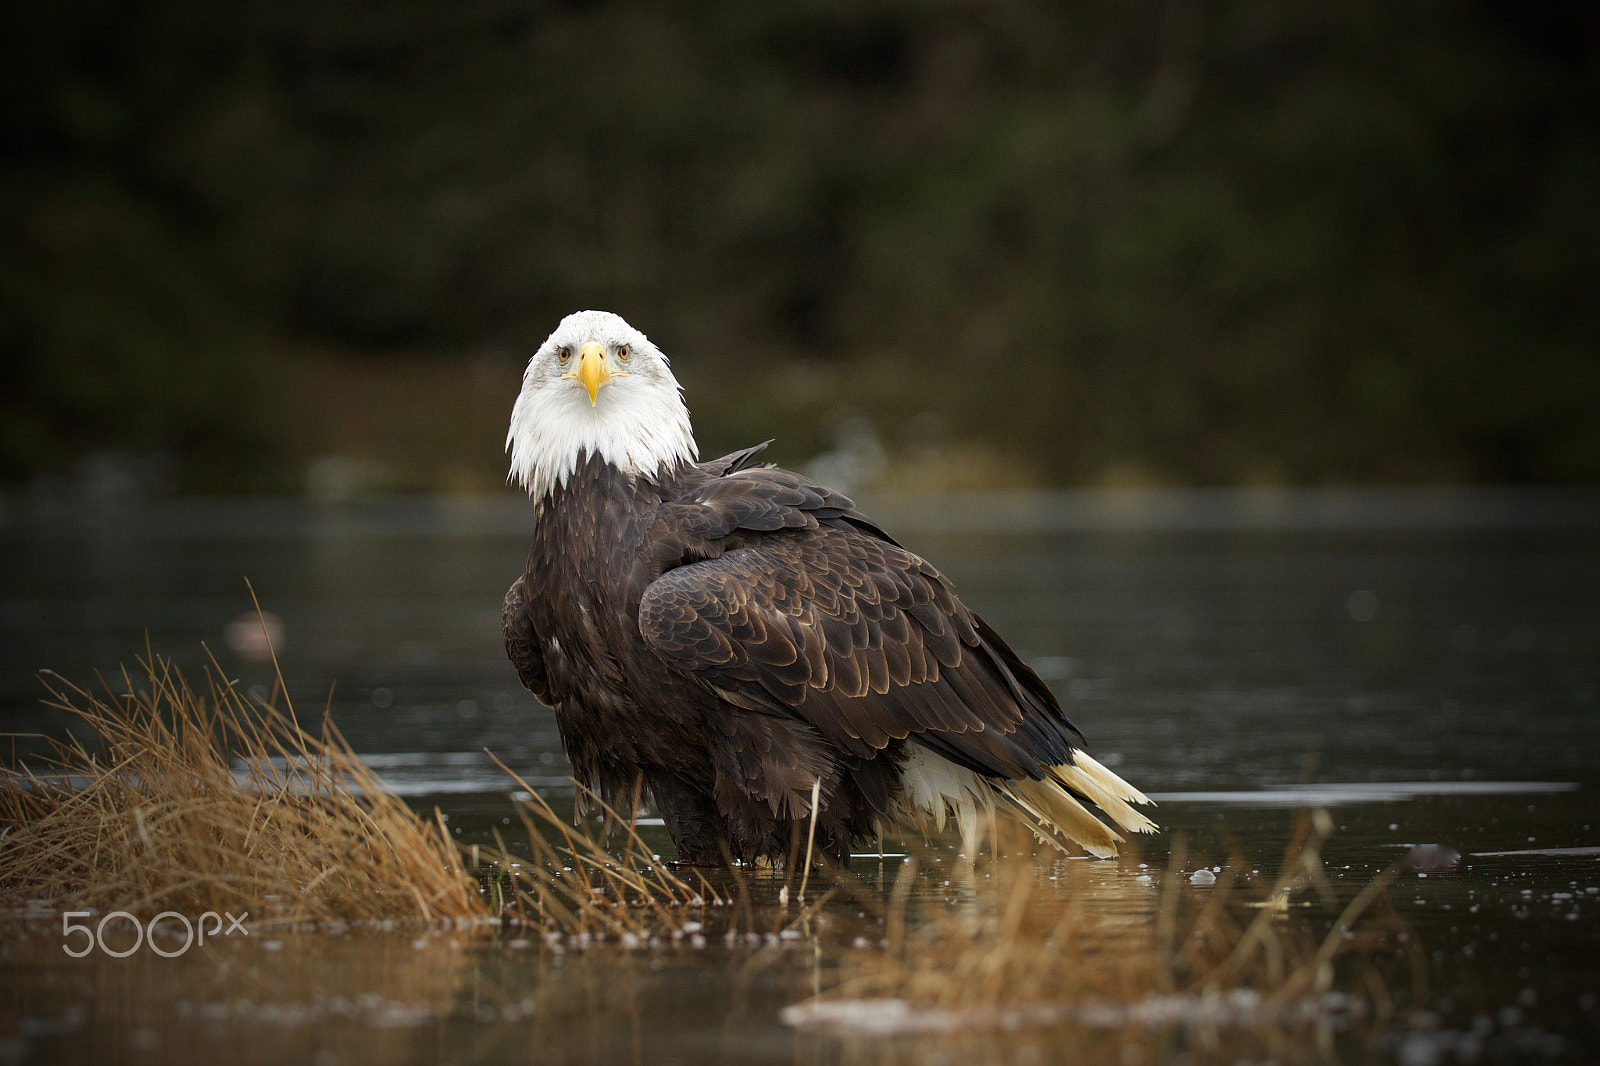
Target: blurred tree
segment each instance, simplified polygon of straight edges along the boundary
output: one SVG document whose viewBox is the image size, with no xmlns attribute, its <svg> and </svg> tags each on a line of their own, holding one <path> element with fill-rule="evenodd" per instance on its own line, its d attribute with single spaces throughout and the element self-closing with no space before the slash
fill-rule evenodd
<svg viewBox="0 0 1600 1066">
<path fill-rule="evenodd" d="M 1142 2 L 1062 6 L 1031 0 L 656 4 L 310 0 L 218 8 L 181 0 L 81 3 L 29 10 L 3 48 L 9 157 L 0 176 L 8 238 L 0 251 L 1 469 L 12 480 L 108 444 L 221 456 L 201 484 L 270 484 L 287 431 L 270 420 L 284 367 L 262 351 L 363 351 L 378 374 L 386 353 L 528 352 L 564 312 L 594 305 L 622 312 L 677 356 L 707 449 L 781 432 L 779 458 L 793 462 L 828 448 L 834 427 L 865 415 L 895 452 L 923 454 L 934 418 L 945 446 L 972 442 L 1018 479 L 1051 482 L 1593 481 L 1600 473 L 1599 225 L 1590 201 L 1600 175 L 1595 13 L 1583 5 Z M 503 420 L 504 400 L 456 414 L 466 424 Z M 426 417 L 430 389 L 402 419 Z"/>
<path fill-rule="evenodd" d="M 255 238 L 255 213 L 272 200 L 282 146 L 259 114 L 263 80 L 249 72 L 250 26 L 238 11 L 195 3 L 125 5 L 92 1 L 28 7 L 14 13 L 0 53 L 6 158 L 0 181 L 5 236 L 0 252 L 0 475 L 8 479 L 61 468 L 95 449 L 175 450 L 186 457 L 191 482 L 229 485 L 265 446 L 248 352 L 269 278 L 243 249 Z"/>
</svg>

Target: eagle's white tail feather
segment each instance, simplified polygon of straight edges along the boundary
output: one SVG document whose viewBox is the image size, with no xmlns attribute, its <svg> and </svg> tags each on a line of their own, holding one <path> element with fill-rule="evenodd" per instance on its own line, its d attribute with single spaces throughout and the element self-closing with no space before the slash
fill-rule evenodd
<svg viewBox="0 0 1600 1066">
<path fill-rule="evenodd" d="M 1153 805 L 1153 801 L 1086 752 L 1077 749 L 1073 754 L 1075 765 L 1087 774 L 1096 778 L 1114 795 L 1129 802 L 1144 805 Z"/>
<path fill-rule="evenodd" d="M 1036 819 L 1035 831 L 1048 842 L 1060 845 L 1054 834 L 1065 836 L 1096 857 L 1107 858 L 1117 856 L 1117 845 L 1124 839 L 1091 814 L 1080 802 L 1054 781 L 1022 779 L 994 782 L 995 786 Z"/>
<path fill-rule="evenodd" d="M 1051 767 L 1050 772 L 1062 785 L 1094 802 L 1121 830 L 1152 834 L 1157 831 L 1156 823 L 1131 807 L 1128 801 L 1149 804 L 1149 799 L 1111 771 L 1085 753 L 1079 751 L 1074 753 L 1075 764 Z"/>
<path fill-rule="evenodd" d="M 924 829 L 942 830 L 952 816 L 961 834 L 964 854 L 976 855 L 982 818 L 992 824 L 997 798 L 1003 799 L 1042 840 L 1060 846 L 1063 836 L 1097 857 L 1114 857 L 1123 838 L 1096 817 L 1073 795 L 1074 791 L 1095 803 L 1123 830 L 1155 833 L 1156 825 L 1128 804 L 1150 802 L 1145 796 L 1107 768 L 1081 751 L 1074 753 L 1075 764 L 1048 768 L 1051 778 L 1008 780 L 986 778 L 918 745 L 910 745 L 903 769 L 904 805 L 910 821 Z"/>
</svg>

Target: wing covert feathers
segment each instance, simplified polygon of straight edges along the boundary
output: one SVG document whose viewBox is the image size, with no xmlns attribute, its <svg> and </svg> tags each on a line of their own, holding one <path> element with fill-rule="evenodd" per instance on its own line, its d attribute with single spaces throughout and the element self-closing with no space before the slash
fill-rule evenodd
<svg viewBox="0 0 1600 1066">
<path fill-rule="evenodd" d="M 848 499 L 790 471 L 751 465 L 758 448 L 711 463 L 717 474 L 659 510 L 650 532 L 662 570 L 640 596 L 637 619 L 643 643 L 667 666 L 681 671 L 727 702 L 753 712 L 798 721 L 844 757 L 866 766 L 882 759 L 903 761 L 900 809 L 914 824 L 940 829 L 953 818 L 971 855 L 999 806 L 1016 814 L 1042 838 L 1064 848 L 1069 840 L 1095 856 L 1114 856 L 1122 837 L 1088 809 L 1093 804 L 1122 832 L 1155 832 L 1155 824 L 1132 807 L 1149 799 L 1080 749 L 1082 739 L 1043 682 L 986 623 L 959 601 L 936 569 L 883 534 Z"/>
</svg>

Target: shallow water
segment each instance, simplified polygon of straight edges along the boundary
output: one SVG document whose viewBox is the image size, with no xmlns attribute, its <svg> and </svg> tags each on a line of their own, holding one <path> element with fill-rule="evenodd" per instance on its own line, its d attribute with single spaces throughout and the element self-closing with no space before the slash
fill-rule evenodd
<svg viewBox="0 0 1600 1066">
<path fill-rule="evenodd" d="M 1489 1058 L 1584 1062 L 1600 1052 L 1600 582 L 1600 510 L 1592 493 L 1172 494 L 884 502 L 875 509 L 893 533 L 935 562 L 1051 684 L 1097 754 L 1154 797 L 1166 832 L 1072 882 L 1111 921 L 1139 915 L 1181 839 L 1188 871 L 1240 855 L 1266 881 L 1280 862 L 1296 805 L 1327 806 L 1336 828 L 1323 853 L 1336 899 L 1306 899 L 1305 920 L 1322 926 L 1378 872 L 1421 844 L 1462 853 L 1456 865 L 1404 874 L 1389 895 L 1425 950 L 1426 988 L 1401 990 L 1403 1013 L 1375 1046 L 1339 1044 L 1339 1056 L 1424 1064 Z M 438 805 L 464 843 L 514 828 L 510 783 L 482 752 L 488 747 L 558 804 L 572 795 L 551 715 L 520 689 L 499 644 L 499 596 L 523 563 L 529 517 L 515 500 L 387 501 L 329 509 L 283 500 L 170 504 L 115 516 L 15 516 L 0 532 L 0 712 L 13 732 L 60 731 L 66 720 L 37 706 L 40 667 L 80 681 L 153 648 L 198 672 L 205 641 L 231 676 L 265 686 L 272 672 L 227 625 L 251 608 L 244 578 L 283 625 L 277 649 L 300 713 L 324 708 L 388 782 L 424 810 Z M 924 1061 L 1148 1061 L 1285 1057 L 1268 1043 L 1200 1044 L 1139 1029 L 1056 1026 L 1003 1034 L 869 1036 L 784 1026 L 778 1013 L 826 981 L 835 949 L 869 933 L 840 910 L 831 934 L 770 945 L 670 942 L 658 950 L 563 950 L 495 931 L 365 931 L 258 934 L 165 960 L 145 949 L 125 959 L 65 957 L 58 927 L 8 936 L 0 966 L 0 1061 L 237 1059 L 241 1061 Z M 925 871 L 913 899 L 922 908 L 963 904 Z M 872 884 L 881 864 L 867 857 L 855 872 Z M 885 892 L 900 859 L 887 859 L 877 887 Z"/>
</svg>

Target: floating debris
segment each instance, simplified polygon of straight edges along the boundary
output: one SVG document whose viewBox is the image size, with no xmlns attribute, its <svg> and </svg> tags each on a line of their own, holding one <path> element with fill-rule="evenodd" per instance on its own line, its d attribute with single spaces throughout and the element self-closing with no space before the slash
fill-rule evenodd
<svg viewBox="0 0 1600 1066">
<path fill-rule="evenodd" d="M 1402 861 L 1402 866 L 1409 871 L 1426 874 L 1455 867 L 1461 858 L 1461 852 L 1454 847 L 1438 844 L 1418 844 L 1410 846 Z"/>
<path fill-rule="evenodd" d="M 1600 847 L 1586 847 L 1545 848 L 1501 851 L 1473 852 L 1475 857 L 1510 857 L 1533 856 L 1564 857 L 1600 857 Z"/>
<path fill-rule="evenodd" d="M 1365 1000 L 1334 991 L 1283 1002 L 1271 1000 L 1250 989 L 1236 989 L 1224 994 L 1153 995 L 1129 1002 L 1098 1000 L 1077 1004 L 1031 1004 L 1007 1008 L 990 1007 L 968 1008 L 917 1007 L 902 998 L 815 1001 L 792 1005 L 780 1011 L 780 1021 L 794 1028 L 823 1030 L 836 1035 L 886 1037 L 973 1030 L 1017 1030 L 1074 1024 L 1096 1029 L 1119 1030 L 1132 1026 L 1150 1029 L 1186 1028 L 1190 1030 L 1297 1026 L 1334 1019 L 1349 1021 L 1366 1017 L 1368 1010 Z"/>
</svg>

